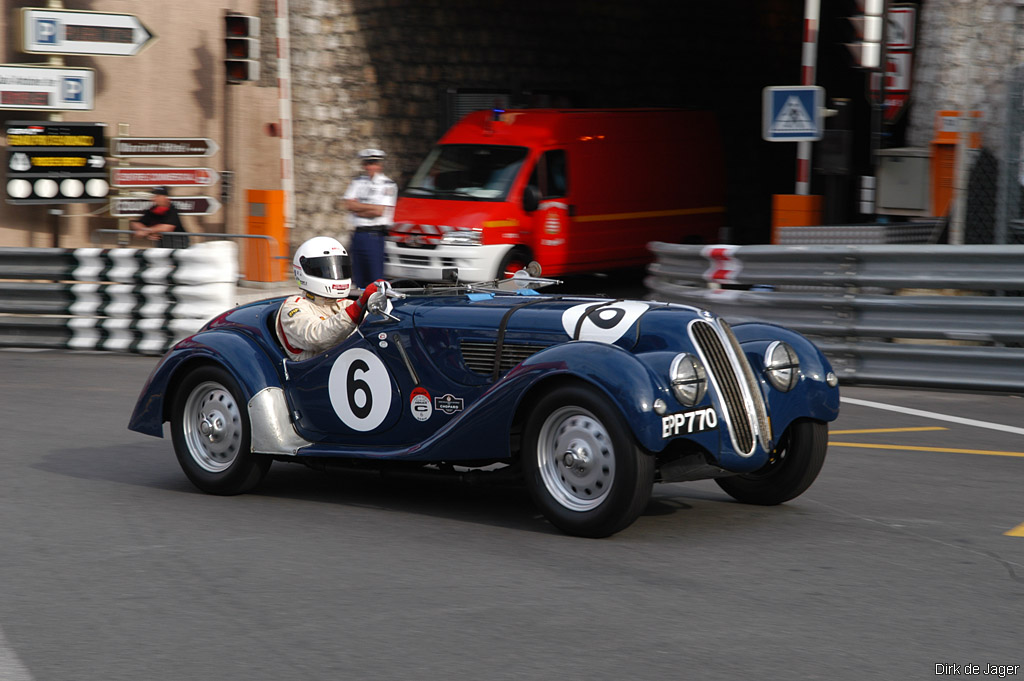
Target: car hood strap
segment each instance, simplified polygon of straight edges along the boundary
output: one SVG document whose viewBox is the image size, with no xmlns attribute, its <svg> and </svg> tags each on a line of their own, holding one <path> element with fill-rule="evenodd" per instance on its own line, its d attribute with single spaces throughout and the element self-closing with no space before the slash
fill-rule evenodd
<svg viewBox="0 0 1024 681">
<path fill-rule="evenodd" d="M 513 313 L 525 307 L 543 302 L 550 302 L 550 298 L 543 297 L 512 306 L 504 314 L 499 325 L 496 342 L 494 360 L 492 372 L 492 381 L 496 382 L 500 375 L 501 361 L 505 335 L 508 323 Z"/>
</svg>

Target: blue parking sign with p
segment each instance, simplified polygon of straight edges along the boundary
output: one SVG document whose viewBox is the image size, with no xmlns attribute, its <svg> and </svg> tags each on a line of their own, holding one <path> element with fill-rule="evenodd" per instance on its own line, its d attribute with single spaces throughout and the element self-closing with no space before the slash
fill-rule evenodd
<svg viewBox="0 0 1024 681">
<path fill-rule="evenodd" d="M 57 43 L 58 37 L 58 23 L 56 20 L 44 19 L 38 19 L 35 25 L 35 39 L 37 43 L 53 45 Z"/>
<path fill-rule="evenodd" d="M 65 102 L 80 102 L 84 101 L 85 93 L 85 79 L 77 77 L 62 77 L 62 100 Z"/>
</svg>

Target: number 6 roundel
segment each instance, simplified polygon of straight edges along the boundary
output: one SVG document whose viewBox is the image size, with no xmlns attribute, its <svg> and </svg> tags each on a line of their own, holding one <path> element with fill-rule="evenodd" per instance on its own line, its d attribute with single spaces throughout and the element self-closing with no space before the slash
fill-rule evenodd
<svg viewBox="0 0 1024 681">
<path fill-rule="evenodd" d="M 372 430 L 381 424 L 388 415 L 392 399 L 391 381 L 386 367 L 376 355 L 366 349 L 356 348 L 347 351 L 340 355 L 331 369 L 328 386 L 331 404 L 342 422 L 354 430 L 364 432 Z"/>
</svg>

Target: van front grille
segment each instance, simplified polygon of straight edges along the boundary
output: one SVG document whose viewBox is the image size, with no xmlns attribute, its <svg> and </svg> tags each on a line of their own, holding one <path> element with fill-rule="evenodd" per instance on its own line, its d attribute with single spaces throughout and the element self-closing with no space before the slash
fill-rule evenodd
<svg viewBox="0 0 1024 681">
<path fill-rule="evenodd" d="M 496 342 L 460 341 L 460 347 L 464 363 L 472 372 L 486 376 L 491 376 L 493 372 L 496 352 Z M 543 346 L 528 344 L 518 344 L 505 342 L 502 347 L 502 355 L 499 373 L 504 373 L 532 355 L 545 348 Z"/>
</svg>

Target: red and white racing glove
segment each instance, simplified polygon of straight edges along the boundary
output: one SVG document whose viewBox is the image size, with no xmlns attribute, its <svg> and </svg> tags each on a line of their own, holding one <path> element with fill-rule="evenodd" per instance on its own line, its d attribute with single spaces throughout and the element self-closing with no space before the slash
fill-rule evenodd
<svg viewBox="0 0 1024 681">
<path fill-rule="evenodd" d="M 345 310 L 353 321 L 357 323 L 360 321 L 365 311 L 367 303 L 371 295 L 378 291 L 382 291 L 386 292 L 391 289 L 390 283 L 383 279 L 379 279 L 365 287 L 358 300 L 349 305 Z"/>
</svg>

